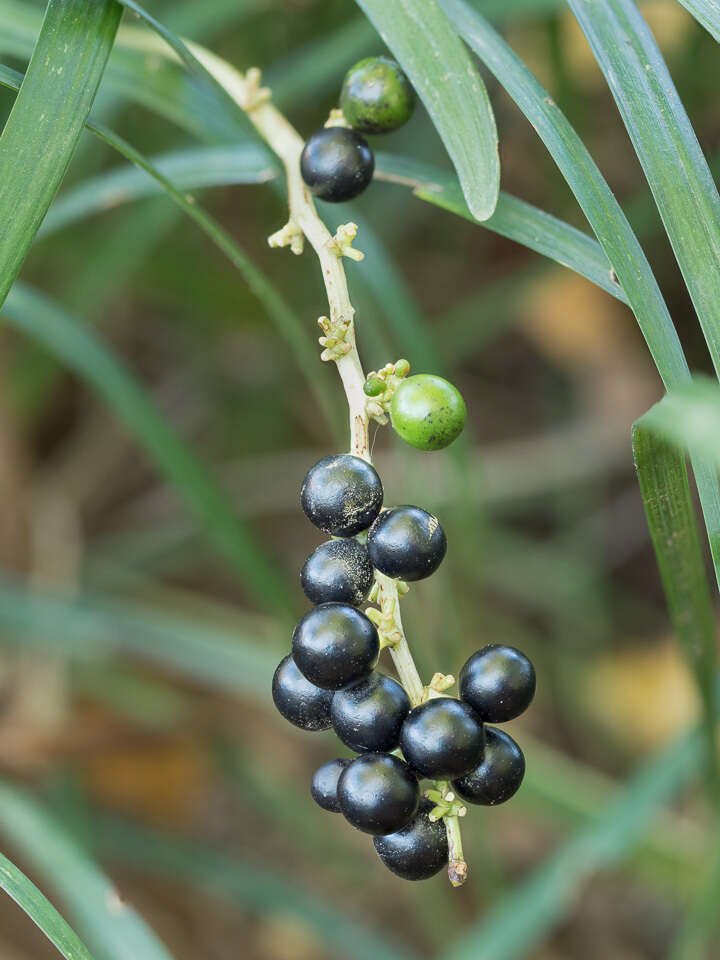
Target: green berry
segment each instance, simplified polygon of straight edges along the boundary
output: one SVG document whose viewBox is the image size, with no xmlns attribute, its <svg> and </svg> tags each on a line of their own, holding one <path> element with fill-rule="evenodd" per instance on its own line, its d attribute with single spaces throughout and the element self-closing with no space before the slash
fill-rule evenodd
<svg viewBox="0 0 720 960">
<path fill-rule="evenodd" d="M 461 394 L 450 382 L 436 375 L 418 374 L 403 381 L 397 386 L 391 402 L 391 416 L 393 428 L 408 444 L 422 450 L 431 451 L 443 449 L 453 442 L 461 432 L 466 422 L 466 406 Z"/>
<path fill-rule="evenodd" d="M 386 384 L 382 379 L 375 377 L 370 377 L 365 381 L 363 389 L 366 395 L 370 397 L 376 397 L 382 394 L 386 388 Z"/>
<path fill-rule="evenodd" d="M 363 133 L 385 133 L 395 130 L 410 119 L 415 105 L 415 93 L 409 81 L 397 63 L 388 57 L 379 56 L 364 59 L 353 66 L 346 75 L 341 92 L 340 104 L 344 117 L 353 128 Z"/>
</svg>

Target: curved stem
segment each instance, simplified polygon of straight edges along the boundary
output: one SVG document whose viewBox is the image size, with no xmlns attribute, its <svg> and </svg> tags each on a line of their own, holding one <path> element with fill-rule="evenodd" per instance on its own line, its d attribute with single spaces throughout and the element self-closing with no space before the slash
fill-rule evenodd
<svg viewBox="0 0 720 960">
<path fill-rule="evenodd" d="M 295 254 L 303 251 L 302 237 L 307 238 L 319 259 L 329 305 L 329 325 L 334 330 L 342 330 L 343 353 L 333 357 L 343 384 L 349 408 L 350 452 L 371 463 L 368 435 L 369 421 L 364 390 L 365 377 L 356 346 L 354 323 L 354 310 L 350 301 L 342 258 L 342 245 L 333 237 L 320 217 L 301 177 L 299 160 L 305 143 L 289 122 L 269 101 L 269 91 L 261 89 L 259 72 L 253 69 L 244 75 L 210 52 L 194 44 L 187 44 L 191 52 L 247 113 L 254 126 L 283 163 L 287 181 L 290 223 L 270 240 L 273 245 L 289 245 Z M 389 651 L 400 679 L 414 707 L 423 702 L 426 692 L 413 658 L 402 625 L 397 582 L 376 572 L 380 606 L 392 611 L 393 641 Z M 467 865 L 463 858 L 459 821 L 455 815 L 445 818 L 449 851 L 448 873 L 453 886 L 460 886 L 467 877 Z"/>
</svg>

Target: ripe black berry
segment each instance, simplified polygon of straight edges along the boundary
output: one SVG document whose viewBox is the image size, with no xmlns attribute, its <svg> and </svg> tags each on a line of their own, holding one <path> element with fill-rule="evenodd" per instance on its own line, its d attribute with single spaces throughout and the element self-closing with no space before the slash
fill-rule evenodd
<svg viewBox="0 0 720 960">
<path fill-rule="evenodd" d="M 302 178 L 312 194 L 327 202 L 344 202 L 352 199 L 364 191 L 372 180 L 374 168 L 374 156 L 367 142 L 357 131 L 342 127 L 330 127 L 318 131 L 309 138 L 302 152 L 300 161 Z"/>
<path fill-rule="evenodd" d="M 385 753 L 366 753 L 352 760 L 342 772 L 339 779 L 337 793 L 342 813 L 349 822 L 359 830 L 376 836 L 394 833 L 408 824 L 415 813 L 419 800 L 419 789 L 417 781 L 406 763 L 394 755 Z"/>
<path fill-rule="evenodd" d="M 427 701 L 412 710 L 402 726 L 400 746 L 406 760 L 413 770 L 424 777 L 446 780 L 461 776 L 473 769 L 482 760 L 484 743 L 483 726 L 468 705 L 462 701 L 446 697 L 441 697 Z"/>
<path fill-rule="evenodd" d="M 415 105 L 415 93 L 405 74 L 395 60 L 382 56 L 366 58 L 354 65 L 346 75 L 341 92 L 340 103 L 345 119 L 356 129 L 366 133 L 383 133 L 395 130 L 410 119 Z"/>
<path fill-rule="evenodd" d="M 401 830 L 391 834 L 374 838 L 373 843 L 380 859 L 392 872 L 404 879 L 416 881 L 427 879 L 434 875 L 446 865 L 448 860 L 448 850 L 447 833 L 443 820 L 430 821 L 428 815 L 433 806 L 431 802 L 422 799 L 417 813 L 408 825 Z"/>
<path fill-rule="evenodd" d="M 307 731 L 325 730 L 331 726 L 330 711 L 333 695 L 332 691 L 320 688 L 312 683 L 301 673 L 291 655 L 287 655 L 276 668 L 272 683 L 272 696 L 276 707 L 283 717 L 296 726 Z"/>
<path fill-rule="evenodd" d="M 301 489 L 301 504 L 309 520 L 327 534 L 342 537 L 352 536 L 368 528 L 379 514 L 384 494 L 382 484 L 376 471 L 370 464 L 358 457 L 349 454 L 325 456 L 308 471 Z"/>
<path fill-rule="evenodd" d="M 373 583 L 374 571 L 365 546 L 351 538 L 327 541 L 318 547 L 306 561 L 301 573 L 301 585 L 308 599 L 315 604 L 327 602 L 344 602 L 359 607 L 367 598 Z"/>
<path fill-rule="evenodd" d="M 458 795 L 468 803 L 486 805 L 495 805 L 505 802 L 515 794 L 520 786 L 525 772 L 525 759 L 520 747 L 510 736 L 501 730 L 489 726 L 485 728 L 486 738 L 485 752 L 482 763 L 473 770 L 452 782 L 453 787 Z"/>
<path fill-rule="evenodd" d="M 318 805 L 329 812 L 340 813 L 340 808 L 337 793 L 337 788 L 339 777 L 350 760 L 345 758 L 337 758 L 327 762 L 317 769 L 313 775 L 311 783 L 311 795 Z"/>
<path fill-rule="evenodd" d="M 335 693 L 331 709 L 331 719 L 333 727 L 340 740 L 355 752 L 373 751 L 378 752 L 389 752 L 397 748 L 403 723 L 410 710 L 410 701 L 402 686 L 390 677 L 376 672 L 365 678 Z"/>
<path fill-rule="evenodd" d="M 375 627 L 365 615 L 347 604 L 327 603 L 316 606 L 301 619 L 294 630 L 292 641 L 293 657 L 299 669 L 310 682 L 327 690 L 337 690 L 370 674 L 377 662 L 379 651 L 379 638 Z"/>
<path fill-rule="evenodd" d="M 534 696 L 536 683 L 535 672 L 531 662 L 523 653 L 513 647 L 502 645 L 488 645 L 471 656 L 462 668 L 459 677 L 459 687 L 461 698 L 469 704 L 483 721 L 494 723 L 506 722 L 519 716 L 530 704 Z"/>
<path fill-rule="evenodd" d="M 445 533 L 435 517 L 416 506 L 402 505 L 382 512 L 374 522 L 368 533 L 367 546 L 371 561 L 378 570 L 390 577 L 410 581 L 416 581 L 429 576 L 438 568 L 445 555 L 447 545 Z"/>
</svg>

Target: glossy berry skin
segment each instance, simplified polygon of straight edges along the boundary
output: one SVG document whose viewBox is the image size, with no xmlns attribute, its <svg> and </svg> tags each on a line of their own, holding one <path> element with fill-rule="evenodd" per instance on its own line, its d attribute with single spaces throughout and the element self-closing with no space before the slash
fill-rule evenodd
<svg viewBox="0 0 720 960">
<path fill-rule="evenodd" d="M 352 538 L 327 541 L 318 547 L 307 560 L 301 572 L 301 583 L 303 590 L 310 601 L 315 604 L 327 602 L 341 602 L 359 606 L 367 599 L 374 580 L 374 570 L 365 546 Z"/>
<path fill-rule="evenodd" d="M 371 561 L 376 568 L 389 577 L 410 581 L 417 581 L 429 576 L 438 568 L 446 553 L 447 543 L 444 531 L 436 518 L 421 508 L 409 505 L 402 505 L 382 512 L 368 532 L 367 547 Z"/>
<path fill-rule="evenodd" d="M 302 152 L 300 162 L 302 178 L 312 194 L 327 202 L 344 202 L 353 199 L 365 190 L 372 180 L 374 168 L 374 156 L 369 146 L 361 134 L 354 130 L 342 127 L 331 127 L 319 130 L 308 139 Z"/>
<path fill-rule="evenodd" d="M 295 726 L 307 731 L 316 731 L 328 729 L 331 725 L 330 711 L 333 695 L 332 691 L 320 688 L 308 681 L 298 668 L 291 655 L 287 655 L 276 668 L 272 683 L 272 696 L 276 707 L 283 717 Z"/>
<path fill-rule="evenodd" d="M 329 812 L 340 813 L 340 808 L 337 793 L 338 779 L 350 760 L 346 758 L 337 758 L 327 762 L 317 769 L 313 775 L 311 783 L 311 795 L 318 805 Z"/>
<path fill-rule="evenodd" d="M 350 537 L 368 528 L 379 514 L 382 505 L 383 493 L 382 483 L 375 469 L 361 458 L 348 454 L 325 456 L 309 470 L 304 479 L 301 490 L 301 502 L 303 510 L 312 523 L 327 534 L 339 537 Z"/>
<path fill-rule="evenodd" d="M 412 115 L 415 105 L 415 93 L 408 79 L 395 60 L 383 56 L 365 58 L 353 66 L 346 75 L 340 97 L 340 105 L 345 118 L 355 129 L 365 133 L 384 133 L 393 131 L 408 121 Z"/>
<path fill-rule="evenodd" d="M 418 775 L 433 779 L 448 780 L 464 775 L 477 766 L 482 761 L 484 746 L 484 728 L 469 706 L 462 701 L 447 697 L 439 697 L 428 701 L 414 708 L 404 722 L 400 739 L 400 747 L 407 762 Z"/>
<path fill-rule="evenodd" d="M 439 376 L 420 374 L 408 378 L 400 382 L 393 395 L 390 407 L 392 425 L 400 437 L 413 447 L 427 451 L 435 451 L 445 448 L 457 438 L 464 428 L 467 416 L 466 406 L 462 396 L 452 383 Z"/>
<path fill-rule="evenodd" d="M 432 822 L 428 819 L 428 814 L 433 808 L 433 803 L 423 799 L 415 816 L 406 827 L 399 831 L 385 836 L 374 838 L 373 843 L 380 859 L 391 872 L 404 879 L 414 881 L 428 879 L 440 871 L 448 863 L 448 845 L 446 828 L 442 819 Z"/>
<path fill-rule="evenodd" d="M 405 762 L 392 754 L 382 753 L 366 753 L 352 760 L 342 772 L 339 779 L 337 793 L 341 811 L 347 820 L 359 830 L 377 836 L 393 833 L 405 827 L 415 815 L 419 801 L 419 787 L 416 779 Z"/>
<path fill-rule="evenodd" d="M 535 672 L 532 663 L 523 653 L 512 647 L 504 645 L 488 645 L 471 656 L 462 667 L 459 678 L 460 697 L 473 708 L 482 721 L 493 723 L 503 723 L 516 718 L 526 710 L 534 696 L 536 684 Z"/>
<path fill-rule="evenodd" d="M 492 806 L 505 802 L 515 794 L 521 785 L 525 771 L 525 761 L 523 753 L 517 743 L 503 731 L 489 726 L 485 728 L 486 740 L 483 762 L 473 770 L 452 782 L 455 792 L 467 803 Z"/>
<path fill-rule="evenodd" d="M 334 696 L 331 708 L 331 720 L 333 728 L 341 741 L 355 752 L 390 752 L 398 747 L 402 724 L 409 713 L 411 705 L 409 699 L 402 686 L 393 679 L 375 671 L 368 677 L 337 692 Z"/>
<path fill-rule="evenodd" d="M 365 615 L 350 605 L 338 603 L 324 603 L 313 608 L 298 623 L 293 633 L 292 644 L 293 657 L 300 671 L 312 683 L 326 690 L 338 690 L 369 675 L 376 665 L 379 654 L 379 638 L 375 627 Z"/>
</svg>

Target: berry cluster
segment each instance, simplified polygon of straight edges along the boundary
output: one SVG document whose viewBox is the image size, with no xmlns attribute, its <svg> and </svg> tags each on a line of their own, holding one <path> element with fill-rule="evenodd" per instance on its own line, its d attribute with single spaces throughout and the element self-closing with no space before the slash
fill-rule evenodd
<svg viewBox="0 0 720 960">
<path fill-rule="evenodd" d="M 393 131 L 408 121 L 415 107 L 415 94 L 407 78 L 397 63 L 389 58 L 380 56 L 362 60 L 348 71 L 341 92 L 341 118 L 312 135 L 307 141 L 301 157 L 301 175 L 310 192 L 324 201 L 343 202 L 354 198 L 364 191 L 371 181 L 374 170 L 374 157 L 371 149 L 362 134 L 379 134 Z"/>
<path fill-rule="evenodd" d="M 382 646 L 394 642 L 375 623 L 359 606 L 374 599 L 375 571 L 397 580 L 418 581 L 432 574 L 444 559 L 447 538 L 437 519 L 419 507 L 406 505 L 383 510 L 383 484 L 372 465 L 350 454 L 324 457 L 309 470 L 301 490 L 302 509 L 311 521 L 333 539 L 319 546 L 306 561 L 301 576 L 303 590 L 314 606 L 298 623 L 292 636 L 292 652 L 280 662 L 273 679 L 272 695 L 279 712 L 294 725 L 309 731 L 333 728 L 341 742 L 357 755 L 352 759 L 336 758 L 323 765 L 312 777 L 312 796 L 324 810 L 341 813 L 354 827 L 373 836 L 377 854 L 390 870 L 408 880 L 426 879 L 439 871 L 448 861 L 448 841 L 443 817 L 456 816 L 464 811 L 456 796 L 468 803 L 494 805 L 509 799 L 518 789 L 524 774 L 524 756 L 513 738 L 487 723 L 502 723 L 517 717 L 532 702 L 536 678 L 530 660 L 512 647 L 491 644 L 476 652 L 464 665 L 459 676 L 459 700 L 426 688 L 424 701 L 413 705 L 401 683 L 375 670 Z M 419 781 L 426 778 L 437 782 L 421 796 Z"/>
</svg>

